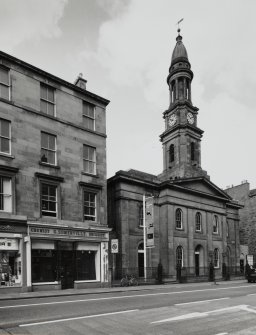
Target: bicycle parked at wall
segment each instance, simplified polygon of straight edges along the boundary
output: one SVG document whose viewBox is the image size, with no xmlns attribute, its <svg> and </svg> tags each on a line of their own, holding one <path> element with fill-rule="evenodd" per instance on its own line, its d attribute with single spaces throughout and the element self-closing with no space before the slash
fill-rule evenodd
<svg viewBox="0 0 256 335">
<path fill-rule="evenodd" d="M 134 274 L 128 275 L 127 274 L 122 278 L 120 283 L 122 287 L 129 286 L 138 286 L 138 282 L 137 278 L 133 275 Z"/>
</svg>

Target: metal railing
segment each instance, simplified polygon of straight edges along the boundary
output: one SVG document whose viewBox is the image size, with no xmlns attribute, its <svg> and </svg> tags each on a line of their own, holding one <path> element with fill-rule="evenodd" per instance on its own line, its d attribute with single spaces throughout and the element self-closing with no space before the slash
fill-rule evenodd
<svg viewBox="0 0 256 335">
<path fill-rule="evenodd" d="M 159 267 L 146 267 L 146 280 L 144 277 L 144 268 L 133 267 L 125 268 L 110 268 L 110 275 L 112 284 L 117 285 L 124 276 L 129 275 L 134 275 L 138 279 L 139 283 L 155 283 L 172 281 L 185 282 L 192 282 L 224 280 L 229 280 L 235 277 L 244 277 L 244 269 L 239 266 L 223 266 L 218 268 L 214 268 L 210 266 L 206 267 L 177 267 L 175 271 L 171 274 L 167 273 L 162 268 L 162 272 L 163 273 L 159 274 Z"/>
</svg>

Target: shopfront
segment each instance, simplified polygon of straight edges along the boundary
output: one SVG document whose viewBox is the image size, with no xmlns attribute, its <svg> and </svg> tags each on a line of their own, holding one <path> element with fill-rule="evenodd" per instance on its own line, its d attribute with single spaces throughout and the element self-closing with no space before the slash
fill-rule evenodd
<svg viewBox="0 0 256 335">
<path fill-rule="evenodd" d="M 8 289 L 14 292 L 21 291 L 26 291 L 25 279 L 24 277 L 25 273 L 24 252 L 24 241 L 23 239 L 26 233 L 26 224 L 22 221 L 14 220 L 11 222 L 1 219 L 0 222 L 0 287 L 1 291 L 0 293 L 4 293 L 8 291 Z"/>
<path fill-rule="evenodd" d="M 31 250 L 31 284 L 33 290 L 57 289 L 78 288 L 93 286 L 102 286 L 107 284 L 108 280 L 108 231 L 92 231 L 70 228 L 65 228 L 39 227 L 33 225 L 29 227 Z"/>
</svg>

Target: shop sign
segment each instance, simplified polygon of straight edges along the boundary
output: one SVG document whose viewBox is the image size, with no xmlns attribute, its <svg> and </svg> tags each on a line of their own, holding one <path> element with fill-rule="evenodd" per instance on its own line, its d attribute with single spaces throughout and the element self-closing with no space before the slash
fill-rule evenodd
<svg viewBox="0 0 256 335">
<path fill-rule="evenodd" d="M 12 239 L 0 238 L 0 250 L 18 250 L 18 241 L 16 239 Z"/>
<path fill-rule="evenodd" d="M 101 232 L 94 232 L 88 231 L 78 230 L 55 228 L 34 227 L 29 227 L 29 231 L 31 235 L 45 235 L 53 237 L 63 237 L 74 238 L 78 238 L 97 239 L 107 239 L 108 237 L 107 233 Z"/>
</svg>

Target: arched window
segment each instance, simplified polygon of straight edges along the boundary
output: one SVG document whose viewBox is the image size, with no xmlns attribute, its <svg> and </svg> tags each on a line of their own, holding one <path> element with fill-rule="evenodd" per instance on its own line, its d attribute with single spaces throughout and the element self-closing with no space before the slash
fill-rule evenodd
<svg viewBox="0 0 256 335">
<path fill-rule="evenodd" d="M 213 220 L 213 233 L 218 234 L 219 230 L 219 225 L 218 216 L 216 215 L 214 215 Z"/>
<path fill-rule="evenodd" d="M 170 145 L 169 154 L 169 162 L 174 162 L 175 158 L 174 148 L 174 144 L 172 144 Z"/>
<path fill-rule="evenodd" d="M 197 231 L 201 231 L 202 227 L 202 218 L 201 213 L 197 212 L 195 218 L 196 223 L 195 226 L 195 230 Z"/>
<path fill-rule="evenodd" d="M 178 229 L 182 229 L 182 211 L 179 207 L 176 211 L 175 215 L 176 227 Z"/>
<path fill-rule="evenodd" d="M 176 266 L 183 267 L 183 250 L 182 246 L 178 246 L 176 250 Z"/>
<path fill-rule="evenodd" d="M 219 251 L 217 248 L 215 249 L 214 250 L 213 256 L 214 268 L 219 268 Z"/>
<path fill-rule="evenodd" d="M 195 160 L 195 143 L 193 142 L 191 142 L 191 147 L 190 145 L 191 151 L 191 159 L 192 161 Z"/>
</svg>

